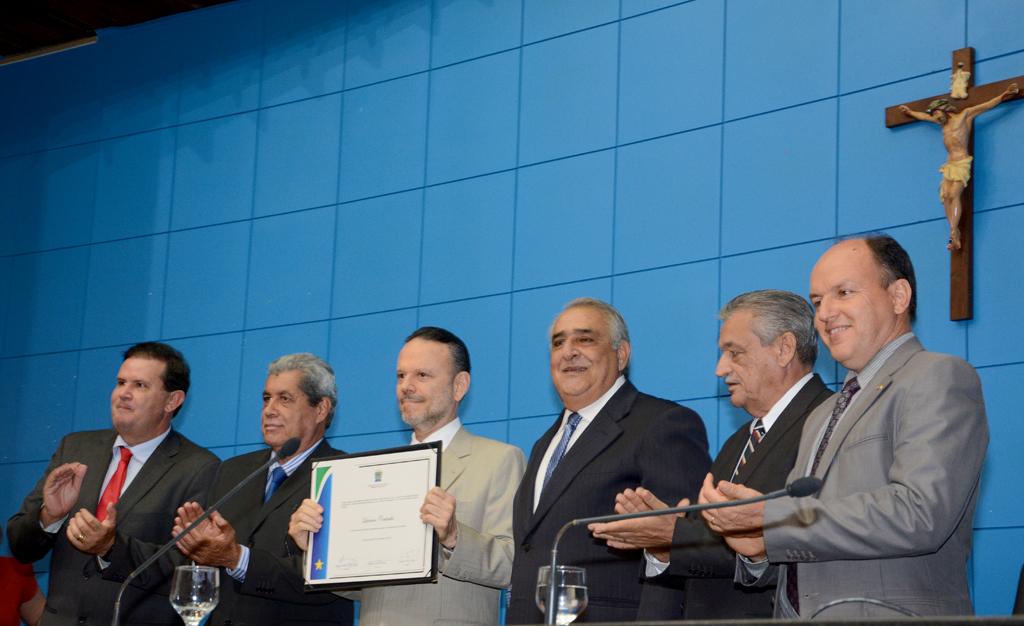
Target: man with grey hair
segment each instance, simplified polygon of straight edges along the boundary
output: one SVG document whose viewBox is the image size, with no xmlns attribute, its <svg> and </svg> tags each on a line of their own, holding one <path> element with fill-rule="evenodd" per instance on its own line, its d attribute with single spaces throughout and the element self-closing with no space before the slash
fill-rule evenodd
<svg viewBox="0 0 1024 626">
<path fill-rule="evenodd" d="M 795 461 L 804 421 L 813 409 L 833 394 L 812 371 L 818 350 L 812 309 L 804 298 L 786 291 L 764 290 L 740 294 L 722 308 L 719 347 L 721 354 L 715 371 L 729 389 L 732 405 L 743 409 L 754 418 L 730 436 L 711 466 L 713 480 L 731 480 L 765 492 L 782 488 Z M 699 516 L 679 517 L 666 515 L 590 526 L 595 538 L 606 540 L 610 546 L 622 549 L 646 549 L 646 575 L 686 587 L 682 617 L 690 619 L 731 619 L 771 617 L 774 588 L 748 588 L 734 583 L 735 555 L 721 537 L 711 532 Z M 622 513 L 667 507 L 649 488 L 639 487 L 619 493 L 615 511 Z"/>
<path fill-rule="evenodd" d="M 617 493 L 640 484 L 676 499 L 694 496 L 710 464 L 704 424 L 696 413 L 677 404 L 639 392 L 624 376 L 631 352 L 628 330 L 620 314 L 609 304 L 588 297 L 569 302 L 550 328 L 550 368 L 553 384 L 565 408 L 533 447 L 527 469 L 517 492 L 513 509 L 513 531 L 516 550 L 507 623 L 538 623 L 544 620 L 535 603 L 538 567 L 548 562 L 557 531 L 573 518 L 607 514 L 614 505 Z M 590 603 L 580 621 L 631 621 L 655 619 L 678 612 L 682 593 L 657 581 L 645 584 L 637 574 L 643 560 L 639 552 L 613 549 L 580 532 L 570 533 L 559 544 L 560 564 L 586 567 Z"/>
<path fill-rule="evenodd" d="M 299 563 L 301 552 L 287 534 L 290 515 L 309 494 L 312 460 L 344 453 L 331 447 L 324 436 L 335 414 L 337 399 L 335 376 L 330 365 L 312 353 L 285 354 L 270 364 L 263 393 L 262 430 L 265 443 L 276 453 L 291 437 L 300 439 L 299 451 L 270 465 L 265 480 L 254 480 L 177 545 L 182 554 L 197 563 L 224 569 L 218 606 L 212 614 L 208 624 L 274 625 L 298 622 L 305 624 L 351 624 L 354 616 L 351 602 L 329 593 L 305 593 Z M 206 500 L 213 503 L 269 459 L 267 450 L 260 450 L 229 459 L 221 464 Z M 179 508 L 173 532 L 178 533 L 204 512 L 197 502 L 187 502 Z"/>
</svg>

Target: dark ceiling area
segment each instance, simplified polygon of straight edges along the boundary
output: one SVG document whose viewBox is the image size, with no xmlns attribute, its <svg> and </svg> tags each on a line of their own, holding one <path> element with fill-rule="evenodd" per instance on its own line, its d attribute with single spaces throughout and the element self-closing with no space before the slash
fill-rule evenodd
<svg viewBox="0 0 1024 626">
<path fill-rule="evenodd" d="M 170 15 L 231 1 L 224 0 L 0 0 L 0 55 L 7 61 L 86 43 L 101 29 L 132 25 Z"/>
</svg>

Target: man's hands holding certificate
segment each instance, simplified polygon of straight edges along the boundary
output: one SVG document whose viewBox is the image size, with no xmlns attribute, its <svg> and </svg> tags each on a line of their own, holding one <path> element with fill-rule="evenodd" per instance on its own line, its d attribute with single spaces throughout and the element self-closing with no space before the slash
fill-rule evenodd
<svg viewBox="0 0 1024 626">
<path fill-rule="evenodd" d="M 423 522 L 433 526 L 441 544 L 449 550 L 454 550 L 457 540 L 458 528 L 455 514 L 456 508 L 456 498 L 440 488 L 435 486 L 428 491 L 420 511 L 420 517 Z"/>
<path fill-rule="evenodd" d="M 439 487 L 434 487 L 427 493 L 420 511 L 420 519 L 433 527 L 440 543 L 448 549 L 453 550 L 457 542 L 458 528 L 456 516 L 456 499 Z M 323 507 L 307 497 L 292 515 L 289 524 L 288 534 L 302 551 L 308 550 L 309 534 L 317 532 L 321 529 L 323 522 Z"/>
</svg>

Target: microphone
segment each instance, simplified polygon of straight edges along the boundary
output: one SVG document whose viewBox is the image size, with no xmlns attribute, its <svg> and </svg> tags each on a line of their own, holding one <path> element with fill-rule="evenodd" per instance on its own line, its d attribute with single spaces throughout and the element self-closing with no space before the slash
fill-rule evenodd
<svg viewBox="0 0 1024 626">
<path fill-rule="evenodd" d="M 172 548 L 185 536 L 216 511 L 242 488 L 261 473 L 265 475 L 266 469 L 272 464 L 295 454 L 302 443 L 298 437 L 294 437 L 287 440 L 280 448 L 277 453 L 272 454 L 270 459 L 252 472 L 230 490 L 195 520 L 132 571 L 126 578 L 119 588 L 115 601 L 111 626 L 118 626 L 122 596 L 130 582 Z"/>
<path fill-rule="evenodd" d="M 786 488 L 789 496 L 794 497 L 807 497 L 815 494 L 822 488 L 823 480 L 817 477 L 811 476 L 806 476 L 796 480 L 789 484 Z"/>
<path fill-rule="evenodd" d="M 751 504 L 786 496 L 795 497 L 807 497 L 818 492 L 824 483 L 821 479 L 813 476 L 806 476 L 795 480 L 782 489 L 750 498 L 714 503 L 709 503 L 621 514 L 614 514 L 574 519 L 563 525 L 556 535 L 551 554 L 551 569 L 546 608 L 546 624 L 554 625 L 557 611 L 556 598 L 557 551 L 559 542 L 567 530 L 573 527 L 595 523 L 602 523 L 665 515 L 686 513 Z"/>
</svg>

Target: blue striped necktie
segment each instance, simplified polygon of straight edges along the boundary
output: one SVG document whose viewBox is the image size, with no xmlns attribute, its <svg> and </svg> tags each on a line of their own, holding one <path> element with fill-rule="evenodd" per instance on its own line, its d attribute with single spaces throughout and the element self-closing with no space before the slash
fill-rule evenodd
<svg viewBox="0 0 1024 626">
<path fill-rule="evenodd" d="M 273 494 L 288 477 L 287 473 L 279 466 L 273 469 L 270 476 L 265 490 L 264 503 L 268 501 Z"/>
<path fill-rule="evenodd" d="M 575 430 L 583 417 L 579 414 L 573 411 L 569 416 L 566 428 L 564 430 L 563 435 L 552 455 L 546 470 L 544 480 L 542 486 L 542 491 L 546 486 L 559 462 L 562 460 L 567 450 L 569 442 Z"/>
</svg>

